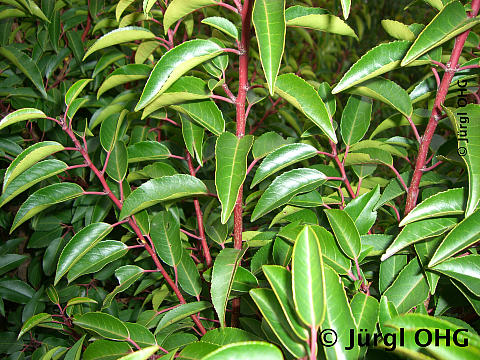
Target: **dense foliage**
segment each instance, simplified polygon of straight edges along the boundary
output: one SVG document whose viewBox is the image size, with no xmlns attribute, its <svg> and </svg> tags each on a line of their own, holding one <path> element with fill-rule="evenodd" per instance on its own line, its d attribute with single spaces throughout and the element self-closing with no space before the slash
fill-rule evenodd
<svg viewBox="0 0 480 360">
<path fill-rule="evenodd" d="M 0 355 L 9 359 L 278 359 L 355 359 L 359 358 L 480 359 L 479 317 L 480 311 L 480 255 L 476 254 L 480 233 L 480 57 L 480 0 L 371 1 L 259 0 L 119 0 L 0 0 L 0 160 L 2 187 L 0 199 Z"/>
</svg>

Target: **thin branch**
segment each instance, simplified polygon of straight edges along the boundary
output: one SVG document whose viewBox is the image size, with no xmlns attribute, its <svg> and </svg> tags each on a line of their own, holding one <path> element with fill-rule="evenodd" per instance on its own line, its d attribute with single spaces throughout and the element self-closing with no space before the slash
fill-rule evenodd
<svg viewBox="0 0 480 360">
<path fill-rule="evenodd" d="M 232 6 L 228 4 L 226 4 L 222 2 L 219 2 L 215 4 L 230 10 L 238 14 L 239 12 L 239 10 L 235 7 Z"/>
</svg>

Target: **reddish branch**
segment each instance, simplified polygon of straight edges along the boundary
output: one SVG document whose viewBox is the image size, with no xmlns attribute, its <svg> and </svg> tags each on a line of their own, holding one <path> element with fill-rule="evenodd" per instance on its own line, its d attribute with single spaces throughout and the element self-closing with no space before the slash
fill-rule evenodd
<svg viewBox="0 0 480 360">
<path fill-rule="evenodd" d="M 442 106 L 445 100 L 451 82 L 455 73 L 458 69 L 458 62 L 460 57 L 466 40 L 471 30 L 468 30 L 461 34 L 455 39 L 455 44 L 451 56 L 439 87 L 428 124 L 421 141 L 412 180 L 408 191 L 404 215 L 407 215 L 416 205 L 419 192 L 419 186 L 421 178 L 423 174 L 430 145 L 437 125 L 442 115 Z M 468 17 L 474 17 L 478 14 L 480 6 L 480 0 L 472 0 L 472 10 Z"/>
</svg>

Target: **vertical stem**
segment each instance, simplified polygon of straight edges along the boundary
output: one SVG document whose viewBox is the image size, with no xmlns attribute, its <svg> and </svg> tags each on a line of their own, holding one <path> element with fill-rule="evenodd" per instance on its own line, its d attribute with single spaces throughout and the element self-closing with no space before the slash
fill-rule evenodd
<svg viewBox="0 0 480 360">
<path fill-rule="evenodd" d="M 416 205 L 419 192 L 419 186 L 421 178 L 423 174 L 422 170 L 425 166 L 428 153 L 429 147 L 442 112 L 441 107 L 446 97 L 451 82 L 457 68 L 459 59 L 470 30 L 467 30 L 456 38 L 454 47 L 449 61 L 447 64 L 447 69 L 444 74 L 439 88 L 436 97 L 433 107 L 431 116 L 420 145 L 419 150 L 411 183 L 408 191 L 404 215 L 407 215 Z M 472 10 L 469 16 L 472 17 L 477 16 L 480 8 L 480 0 L 472 0 Z"/>
<path fill-rule="evenodd" d="M 310 360 L 316 360 L 317 344 L 317 329 L 315 326 L 311 326 L 310 346 Z"/>
</svg>

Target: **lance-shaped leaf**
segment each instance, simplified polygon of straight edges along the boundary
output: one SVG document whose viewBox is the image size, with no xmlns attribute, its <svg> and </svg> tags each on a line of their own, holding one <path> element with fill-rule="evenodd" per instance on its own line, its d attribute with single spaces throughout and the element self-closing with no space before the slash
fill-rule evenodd
<svg viewBox="0 0 480 360">
<path fill-rule="evenodd" d="M 292 274 L 284 267 L 276 265 L 264 265 L 262 268 L 264 273 L 268 280 L 282 309 L 284 315 L 295 335 L 302 339 L 306 340 L 308 337 L 308 331 L 301 322 L 296 313 L 293 299 L 292 280 Z"/>
<path fill-rule="evenodd" d="M 251 221 L 254 221 L 269 212 L 287 203 L 296 195 L 302 193 L 311 191 L 317 188 L 326 181 L 326 176 L 321 172 L 313 169 L 302 168 L 289 171 L 275 178 L 259 199 L 251 217 Z"/>
<path fill-rule="evenodd" d="M 18 68 L 34 85 L 44 98 L 47 98 L 47 94 L 43 82 L 42 76 L 38 67 L 36 63 L 28 56 L 22 52 L 12 45 L 9 45 L 4 47 L 0 47 L 0 55 L 6 58 Z"/>
<path fill-rule="evenodd" d="M 454 228 L 445 238 L 437 249 L 428 265 L 431 268 L 462 250 L 467 248 L 475 243 L 479 240 L 480 228 L 480 210 L 477 210 L 471 215 L 467 217 Z"/>
<path fill-rule="evenodd" d="M 336 143 L 337 139 L 326 107 L 323 101 L 313 87 L 301 78 L 294 74 L 284 74 L 279 76 L 278 76 L 275 87 L 275 92 L 290 103 L 299 110 L 320 128 L 330 139 Z"/>
<path fill-rule="evenodd" d="M 194 122 L 210 131 L 218 136 L 225 131 L 225 121 L 222 113 L 214 101 L 208 100 L 198 100 L 176 105 L 172 105 L 171 107 L 176 110 L 189 116 Z"/>
<path fill-rule="evenodd" d="M 121 360 L 146 360 L 151 358 L 160 348 L 158 345 L 154 345 L 147 347 L 124 356 L 118 359 Z"/>
<path fill-rule="evenodd" d="M 458 215 L 464 213 L 465 203 L 465 192 L 464 188 L 458 188 L 456 189 L 450 189 L 433 195 L 424 200 L 405 216 L 399 224 L 399 226 L 404 226 L 413 222 L 433 217 L 437 217 L 454 215 Z"/>
<path fill-rule="evenodd" d="M 74 265 L 99 242 L 111 232 L 112 228 L 110 224 L 99 222 L 101 223 L 94 223 L 87 226 L 75 234 L 63 249 L 58 261 L 57 269 L 54 284 L 55 286 L 64 274 L 65 275 L 72 267 Z"/>
<path fill-rule="evenodd" d="M 408 311 L 413 307 L 421 303 L 427 299 L 429 291 L 429 287 L 421 268 L 419 260 L 417 258 L 413 258 L 402 270 L 390 287 L 386 290 L 384 294 L 395 306 L 399 313 L 404 313 Z"/>
<path fill-rule="evenodd" d="M 119 283 L 105 298 L 102 305 L 102 308 L 106 308 L 110 306 L 112 301 L 117 294 L 126 290 L 135 282 L 141 278 L 144 273 L 143 269 L 137 266 L 133 265 L 126 265 L 122 266 L 115 270 L 115 276 Z"/>
<path fill-rule="evenodd" d="M 86 334 L 84 334 L 67 352 L 65 355 L 64 360 L 79 360 L 82 352 L 82 348 L 83 342 L 86 336 Z"/>
<path fill-rule="evenodd" d="M 370 123 L 372 108 L 372 101 L 369 99 L 356 96 L 350 96 L 344 109 L 341 120 L 340 127 L 341 134 L 345 144 L 350 145 L 355 144 L 363 138 L 367 131 Z"/>
<path fill-rule="evenodd" d="M 282 360 L 284 358 L 280 349 L 274 345 L 266 342 L 256 341 L 244 341 L 226 345 L 221 347 L 202 358 L 202 360 L 234 359 L 237 360 Z"/>
<path fill-rule="evenodd" d="M 127 354 L 131 352 L 131 348 L 127 342 L 123 342 L 115 341 L 100 339 L 93 342 L 86 349 L 83 354 L 83 359 L 85 360 L 116 359 L 120 356 Z"/>
<path fill-rule="evenodd" d="M 356 325 L 354 319 L 342 282 L 337 273 L 328 266 L 325 266 L 324 272 L 326 292 L 325 313 L 325 319 L 321 325 L 321 329 L 331 329 L 338 335 L 337 340 L 331 347 L 324 346 L 323 350 L 327 359 L 358 359 L 359 347 L 355 345 L 352 349 L 348 349 L 350 342 L 350 333 L 347 329 L 355 329 Z"/>
<path fill-rule="evenodd" d="M 146 106 L 142 113 L 142 119 L 143 119 L 150 114 L 159 109 L 171 105 L 180 104 L 189 101 L 199 100 L 208 98 L 209 96 L 206 90 L 206 84 L 204 80 L 191 76 L 183 76 L 177 80 L 161 95 L 155 98 L 153 102 Z"/>
<path fill-rule="evenodd" d="M 117 340 L 121 340 L 125 341 L 129 337 L 129 333 L 127 328 L 123 322 L 115 317 L 109 314 L 100 312 L 89 312 L 84 314 L 77 317 L 73 320 L 74 324 L 80 327 L 94 332 L 103 337 L 110 339 Z"/>
<path fill-rule="evenodd" d="M 25 108 L 14 111 L 3 118 L 0 122 L 0 130 L 15 123 L 17 123 L 21 121 L 46 118 L 46 115 L 40 110 L 33 108 Z"/>
<path fill-rule="evenodd" d="M 250 188 L 252 188 L 257 184 L 278 171 L 295 163 L 305 160 L 314 156 L 317 154 L 317 150 L 311 145 L 299 143 L 301 144 L 291 144 L 283 146 L 267 155 L 260 165 L 257 169 Z"/>
<path fill-rule="evenodd" d="M 157 331 L 158 331 L 166 327 L 186 318 L 190 316 L 212 307 L 211 303 L 207 301 L 198 301 L 194 302 L 182 304 L 167 312 L 165 314 L 160 321 L 157 327 Z"/>
<path fill-rule="evenodd" d="M 218 197 L 222 207 L 221 216 L 221 221 L 224 225 L 231 216 L 237 200 L 240 187 L 242 186 L 246 176 L 247 164 L 247 157 L 253 142 L 253 136 L 249 135 L 239 139 L 230 132 L 224 132 L 217 139 L 215 150 L 216 162 L 215 181 Z"/>
<path fill-rule="evenodd" d="M 415 41 L 415 35 L 411 29 L 406 25 L 400 22 L 393 20 L 385 19 L 381 21 L 382 26 L 389 36 L 390 35 L 396 39 L 410 41 Z"/>
<path fill-rule="evenodd" d="M 351 261 L 342 251 L 338 244 L 335 240 L 332 234 L 322 227 L 317 225 L 310 226 L 316 234 L 319 240 L 323 258 L 324 263 L 328 265 L 338 273 L 344 275 L 348 274 L 351 268 Z"/>
<path fill-rule="evenodd" d="M 228 299 L 232 288 L 234 277 L 240 261 L 247 249 L 247 246 L 242 249 L 225 248 L 218 254 L 215 260 L 212 273 L 211 290 L 211 294 L 212 302 L 219 319 L 221 327 L 225 327 L 225 316 Z"/>
<path fill-rule="evenodd" d="M 294 26 L 307 28 L 331 33 L 350 36 L 357 38 L 357 37 L 353 29 L 341 19 L 339 17 L 329 14 L 325 10 L 317 8 L 310 8 L 296 5 L 296 6 L 289 7 L 285 12 L 286 24 L 288 26 Z"/>
<path fill-rule="evenodd" d="M 254 4 L 252 18 L 256 33 L 259 50 L 260 54 L 260 58 L 269 89 L 270 94 L 273 95 L 274 89 L 284 50 L 285 44 L 286 23 L 285 22 L 285 0 L 257 0 Z"/>
<path fill-rule="evenodd" d="M 19 175 L 12 181 L 8 185 L 0 198 L 0 207 L 12 199 L 19 194 L 41 181 L 58 174 L 66 170 L 68 166 L 64 162 L 53 159 L 51 160 L 44 160 L 32 166 Z"/>
<path fill-rule="evenodd" d="M 101 56 L 101 57 L 97 62 L 95 66 L 95 68 L 92 75 L 92 78 L 94 78 L 103 70 L 113 63 L 125 57 L 127 55 L 117 50 L 113 50 L 109 52 L 108 52 Z"/>
<path fill-rule="evenodd" d="M 166 11 L 164 15 L 163 25 L 165 33 L 166 34 L 171 26 L 177 21 L 183 17 L 194 11 L 203 7 L 215 4 L 217 2 L 214 0 L 190 0 L 192 1 L 173 0 L 168 6 Z"/>
<path fill-rule="evenodd" d="M 113 148 L 119 136 L 120 130 L 122 126 L 124 119 L 128 112 L 127 110 L 123 110 L 120 114 L 113 114 L 108 117 L 102 122 L 99 135 L 101 145 L 105 151 L 111 151 Z"/>
<path fill-rule="evenodd" d="M 407 93 L 404 89 L 394 82 L 380 77 L 364 82 L 349 91 L 353 94 L 370 97 L 381 101 L 392 107 L 407 117 L 411 116 L 413 112 L 412 103 Z"/>
<path fill-rule="evenodd" d="M 256 277 L 251 272 L 244 268 L 240 266 L 238 266 L 232 285 L 232 290 L 240 292 L 248 292 L 249 290 L 258 286 L 258 281 Z M 209 282 L 211 281 L 211 268 L 201 273 L 204 279 Z"/>
<path fill-rule="evenodd" d="M 365 329 L 366 333 L 371 334 L 375 331 L 377 320 L 378 322 L 379 303 L 377 299 L 372 296 L 367 295 L 361 292 L 357 292 L 353 297 L 350 303 L 350 306 L 354 320 L 355 320 L 357 335 L 361 334 L 361 329 Z M 368 349 L 364 347 L 360 347 L 360 356 L 364 356 L 364 355 L 367 350 Z"/>
<path fill-rule="evenodd" d="M 250 290 L 250 295 L 256 304 L 263 316 L 265 320 L 285 348 L 293 355 L 297 358 L 305 357 L 307 353 L 302 341 L 292 334 L 292 330 L 273 291 L 269 289 L 261 288 Z"/>
<path fill-rule="evenodd" d="M 73 199 L 79 196 L 83 195 L 83 189 L 78 184 L 72 183 L 57 183 L 45 187 L 38 190 L 31 195 L 27 199 L 20 207 L 15 217 L 11 228 L 10 233 L 23 223 L 42 211 L 55 204 Z"/>
<path fill-rule="evenodd" d="M 63 150 L 65 148 L 60 143 L 52 141 L 43 141 L 35 144 L 27 148 L 14 159 L 5 172 L 3 183 L 3 191 L 5 191 L 6 187 L 18 176 L 26 170 L 28 169 L 39 161 L 51 155 L 56 152 Z"/>
<path fill-rule="evenodd" d="M 161 211 L 151 219 L 151 237 L 157 253 L 164 262 L 171 266 L 175 266 L 179 264 L 182 258 L 183 251 L 180 236 L 180 225 L 176 218 L 168 211 Z"/>
<path fill-rule="evenodd" d="M 463 4 L 459 1 L 452 1 L 441 10 L 432 20 L 418 36 L 403 59 L 401 65 L 404 66 L 410 63 L 433 48 L 438 46 L 467 30 L 479 23 L 480 19 L 468 17 Z"/>
<path fill-rule="evenodd" d="M 85 274 L 94 273 L 101 270 L 106 265 L 124 256 L 128 250 L 127 245 L 119 241 L 109 240 L 105 240 L 98 243 L 86 253 L 73 265 L 71 267 L 67 275 L 67 279 L 69 283 L 81 276 Z"/>
<path fill-rule="evenodd" d="M 347 212 L 343 210 L 334 209 L 325 210 L 325 213 L 331 226 L 339 245 L 343 251 L 349 258 L 354 259 L 358 258 L 361 250 L 361 245 L 360 236 L 355 224 L 355 223 Z"/>
<path fill-rule="evenodd" d="M 343 16 L 346 20 L 349 17 L 351 5 L 351 0 L 341 0 L 341 1 Z"/>
<path fill-rule="evenodd" d="M 97 40 L 88 50 L 83 58 L 84 60 L 91 54 L 96 51 L 100 50 L 107 47 L 123 43 L 128 42 L 139 40 L 153 39 L 156 36 L 149 30 L 141 27 L 131 26 L 116 29 L 104 35 Z"/>
<path fill-rule="evenodd" d="M 345 210 L 350 216 L 355 223 L 360 235 L 365 235 L 370 229 L 373 225 L 377 217 L 377 212 L 373 210 L 380 197 L 380 188 L 378 184 L 374 189 L 356 198 L 349 202 L 345 208 Z"/>
<path fill-rule="evenodd" d="M 480 255 L 469 255 L 467 256 L 463 256 L 450 259 L 435 266 L 432 269 L 448 276 L 460 282 L 468 288 L 471 292 L 477 296 L 480 296 L 480 283 L 478 280 L 480 277 Z"/>
<path fill-rule="evenodd" d="M 426 278 L 429 285 L 431 294 L 435 294 L 437 285 L 440 278 L 439 274 L 427 269 L 427 265 L 441 241 L 442 241 L 442 236 L 438 236 L 427 240 L 415 243 L 414 246 L 415 251 L 423 267 Z"/>
<path fill-rule="evenodd" d="M 127 151 L 128 155 L 128 163 L 145 161 L 166 159 L 170 156 L 170 152 L 168 148 L 163 144 L 157 141 L 141 141 L 127 147 Z"/>
<path fill-rule="evenodd" d="M 65 94 L 65 104 L 69 107 L 72 103 L 78 96 L 81 92 L 93 79 L 81 79 L 74 83 Z"/>
<path fill-rule="evenodd" d="M 123 181 L 127 173 L 128 163 L 127 148 L 124 142 L 119 140 L 115 144 L 109 158 L 106 171 L 108 175 L 114 180 L 118 182 Z"/>
<path fill-rule="evenodd" d="M 14 269 L 15 269 L 27 259 L 28 259 L 28 256 L 24 255 L 16 254 L 5 254 L 1 256 L 0 261 L 0 275 L 2 275 Z"/>
<path fill-rule="evenodd" d="M 238 31 L 236 27 L 231 21 L 227 19 L 222 17 L 214 16 L 215 17 L 210 17 L 206 18 L 201 21 L 203 23 L 211 26 L 223 32 L 229 36 L 233 38 L 238 40 Z"/>
<path fill-rule="evenodd" d="M 325 317 L 326 303 L 326 289 L 323 260 L 321 250 L 320 243 L 317 235 L 310 226 L 305 226 L 296 239 L 293 251 L 292 260 L 292 278 L 293 298 L 296 311 L 301 320 L 307 325 L 311 327 L 317 327 L 321 325 Z"/>
<path fill-rule="evenodd" d="M 170 176 L 166 176 L 148 181 L 136 189 L 126 198 L 119 217 L 121 219 L 134 214 L 139 211 L 163 201 L 171 200 L 183 197 L 190 196 L 203 195 L 207 193 L 207 189 L 204 183 L 200 180 L 189 175 L 180 174 Z"/>
<path fill-rule="evenodd" d="M 180 285 L 184 291 L 193 296 L 198 297 L 202 290 L 202 282 L 197 268 L 193 260 L 187 250 L 183 250 L 183 253 L 180 264 L 178 266 L 178 280 Z"/>
<path fill-rule="evenodd" d="M 195 157 L 200 166 L 203 166 L 203 142 L 205 131 L 202 127 L 198 126 L 192 122 L 190 117 L 188 115 L 180 113 L 181 120 L 182 126 L 182 133 L 185 144 L 188 151 L 192 157 Z"/>
<path fill-rule="evenodd" d="M 410 245 L 430 237 L 441 235 L 453 227 L 457 224 L 457 220 L 453 218 L 440 218 L 438 219 L 428 219 L 422 220 L 409 224 L 403 228 L 399 235 L 395 239 L 391 245 L 389 246 L 384 255 L 382 255 L 381 260 L 383 261 L 404 248 Z"/>
<path fill-rule="evenodd" d="M 155 66 L 144 88 L 139 101 L 135 107 L 135 111 L 141 110 L 167 89 L 185 73 L 198 65 L 208 60 L 213 58 L 224 51 L 217 43 L 207 40 L 197 39 L 182 43 L 164 54 Z"/>
<path fill-rule="evenodd" d="M 467 216 L 471 215 L 478 207 L 480 203 L 480 125 L 476 119 L 480 119 L 480 105 L 476 104 L 470 104 L 465 107 L 458 110 L 455 116 L 455 122 L 457 126 L 457 131 L 461 132 L 460 134 L 465 132 L 469 135 L 467 141 L 463 140 L 466 136 L 459 135 L 458 139 L 459 143 L 459 146 L 463 146 L 466 150 L 465 156 L 461 156 L 467 165 L 469 185 L 469 191 L 465 214 Z M 446 113 L 451 117 L 451 111 Z"/>
<path fill-rule="evenodd" d="M 146 78 L 148 77 L 151 71 L 151 67 L 147 65 L 141 64 L 128 64 L 117 69 L 112 72 L 104 81 L 98 90 L 97 95 L 98 100 L 102 94 L 111 89 L 119 85 Z"/>
<path fill-rule="evenodd" d="M 29 318 L 23 325 L 17 337 L 17 339 L 19 339 L 26 333 L 38 325 L 45 322 L 49 322 L 53 320 L 51 315 L 47 313 L 39 313 Z"/>
</svg>

